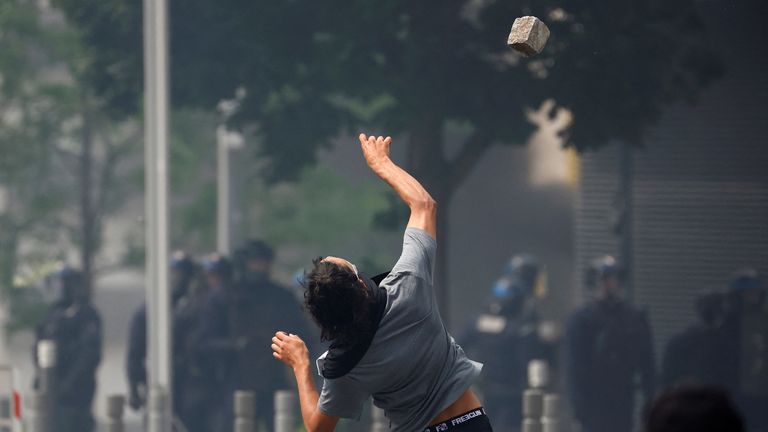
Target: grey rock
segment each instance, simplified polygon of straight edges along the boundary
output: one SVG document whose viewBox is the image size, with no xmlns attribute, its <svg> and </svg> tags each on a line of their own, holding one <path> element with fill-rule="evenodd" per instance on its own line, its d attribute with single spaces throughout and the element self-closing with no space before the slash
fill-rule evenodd
<svg viewBox="0 0 768 432">
<path fill-rule="evenodd" d="M 531 56 L 542 52 L 550 35 L 549 29 L 542 21 L 535 17 L 531 16 L 526 16 L 515 19 L 507 43 L 512 48 L 526 56 Z"/>
</svg>

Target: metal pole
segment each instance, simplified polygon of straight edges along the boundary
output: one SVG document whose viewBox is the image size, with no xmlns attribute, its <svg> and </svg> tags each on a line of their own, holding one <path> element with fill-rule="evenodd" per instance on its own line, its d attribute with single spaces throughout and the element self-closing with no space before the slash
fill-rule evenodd
<svg viewBox="0 0 768 432">
<path fill-rule="evenodd" d="M 217 158 L 217 251 L 223 255 L 229 255 L 231 249 L 230 238 L 230 152 L 226 127 L 224 124 L 218 126 L 216 132 Z"/>
<path fill-rule="evenodd" d="M 255 432 L 255 396 L 253 392 L 247 391 L 236 391 L 234 394 L 234 432 Z"/>
<path fill-rule="evenodd" d="M 122 395 L 111 395 L 107 397 L 107 432 L 125 432 L 123 418 L 125 401 L 125 397 Z"/>
<path fill-rule="evenodd" d="M 279 390 L 275 392 L 274 399 L 275 415 L 274 420 L 275 428 L 275 432 L 294 432 L 296 429 L 296 419 L 295 415 L 297 408 L 297 396 L 295 392 L 286 390 Z"/>
<path fill-rule="evenodd" d="M 168 281 L 168 152 L 167 148 L 168 126 L 168 18 L 167 0 L 144 0 L 144 53 L 145 95 L 145 161 L 146 191 L 145 200 L 146 222 L 146 263 L 148 367 L 149 432 L 170 432 L 171 422 L 171 344 L 170 299 Z"/>
</svg>

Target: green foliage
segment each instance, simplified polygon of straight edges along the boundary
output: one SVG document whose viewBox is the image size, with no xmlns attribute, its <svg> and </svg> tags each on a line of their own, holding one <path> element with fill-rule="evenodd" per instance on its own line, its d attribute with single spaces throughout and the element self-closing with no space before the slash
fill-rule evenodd
<svg viewBox="0 0 768 432">
<path fill-rule="evenodd" d="M 314 167 L 303 170 L 297 182 L 283 183 L 273 187 L 255 184 L 249 185 L 251 201 L 257 203 L 250 222 L 259 228 L 258 234 L 273 244 L 289 249 L 296 249 L 289 264 L 296 266 L 306 265 L 310 259 L 322 254 L 342 254 L 361 264 L 361 268 L 383 268 L 393 257 L 379 254 L 387 252 L 387 245 L 396 243 L 399 235 L 376 228 L 375 221 L 378 214 L 389 208 L 388 188 L 380 183 L 351 183 L 325 167 Z M 375 251 L 360 247 L 361 244 L 375 244 L 386 246 L 377 247 Z"/>
<path fill-rule="evenodd" d="M 385 197 L 386 187 L 381 184 L 352 184 L 347 180 L 338 176 L 326 168 L 317 167 L 305 170 L 296 184 L 283 184 L 268 191 L 260 202 L 265 210 L 262 222 L 268 228 L 266 234 L 271 241 L 278 243 L 288 243 L 303 242 L 309 244 L 323 246 L 333 245 L 339 236 L 353 237 L 369 231 L 373 228 L 372 221 L 375 215 L 389 206 Z"/>
<path fill-rule="evenodd" d="M 362 127 L 409 139 L 406 164 L 439 202 L 438 220 L 445 221 L 452 196 L 491 145 L 525 143 L 533 127 L 525 120 L 524 111 L 549 98 L 572 111 L 575 121 L 565 136 L 567 143 L 583 150 L 618 140 L 641 146 L 645 130 L 656 122 L 666 105 L 694 100 L 701 89 L 722 74 L 722 66 L 697 13 L 697 0 L 591 0 L 513 0 L 509 1 L 459 0 L 302 0 L 280 1 L 252 0 L 170 0 L 171 94 L 174 105 L 209 109 L 241 87 L 248 92 L 232 122 L 240 126 L 255 126 L 256 157 L 269 162 L 261 174 L 270 181 L 294 180 L 341 131 L 354 134 Z M 82 31 L 94 61 L 88 71 L 100 94 L 115 111 L 136 112 L 141 98 L 141 2 L 118 0 L 57 0 Z M 547 21 L 553 34 L 543 54 L 523 60 L 505 45 L 514 17 L 531 14 Z M 469 132 L 455 151 L 448 152 L 445 144 L 446 126 L 451 123 L 466 125 Z M 290 208 L 281 210 L 286 219 L 307 223 L 311 215 L 296 216 Z M 444 269 L 446 247 L 438 255 L 438 274 Z M 383 214 L 378 221 L 386 226 L 388 215 Z M 335 224 L 331 219 L 316 219 L 324 224 Z"/>
<path fill-rule="evenodd" d="M 0 232 L 0 286 L 9 291 L 18 260 L 17 251 L 22 233 L 32 234 L 43 243 L 47 242 L 48 255 L 55 255 L 56 226 L 61 222 L 61 211 L 71 194 L 63 182 L 51 173 L 61 173 L 59 154 L 54 151 L 54 144 L 62 139 L 62 125 L 71 114 L 73 90 L 70 85 L 42 72 L 52 66 L 55 54 L 46 43 L 54 32 L 42 25 L 34 2 L 23 0 L 8 0 L 0 5 L 0 104 L 0 185 L 8 195 L 8 205 L 0 214 L 0 224 L 4 228 Z"/>
<path fill-rule="evenodd" d="M 131 168 L 123 165 L 124 161 L 137 155 L 136 124 L 130 121 L 118 124 L 107 120 L 99 100 L 94 97 L 83 75 L 90 65 L 88 53 L 81 41 L 79 32 L 69 25 L 61 14 L 34 0 L 8 0 L 0 4 L 0 143 L 0 187 L 9 195 L 9 206 L 0 213 L 0 285 L 9 288 L 14 275 L 22 268 L 33 266 L 35 262 L 61 258 L 66 251 L 83 246 L 84 238 L 91 238 L 89 250 L 92 256 L 100 247 L 102 220 L 122 207 L 125 199 L 137 190 L 131 182 L 122 182 L 119 176 L 130 175 Z M 89 212 L 92 216 L 85 225 L 81 220 L 80 198 L 86 188 L 81 186 L 81 173 L 86 139 L 92 143 L 93 154 L 90 159 L 91 183 L 87 187 L 92 197 Z M 23 242 L 26 246 L 22 255 L 19 245 Z M 87 228 L 92 236 L 84 235 Z"/>
<path fill-rule="evenodd" d="M 175 197 L 172 207 L 172 244 L 182 248 L 194 250 L 213 250 L 215 246 L 216 224 L 216 142 L 215 131 L 218 124 L 217 115 L 197 110 L 178 110 L 172 117 L 172 124 L 170 154 L 171 194 Z"/>
<path fill-rule="evenodd" d="M 18 331 L 33 328 L 37 323 L 41 322 L 49 307 L 49 305 L 45 303 L 37 290 L 29 288 L 19 288 L 10 289 L 8 297 L 10 316 L 5 329 L 8 333 L 12 334 Z"/>
<path fill-rule="evenodd" d="M 467 120 L 498 142 L 520 142 L 529 132 L 521 110 L 551 97 L 574 111 L 577 120 L 571 132 L 572 142 L 581 147 L 598 146 L 614 138 L 638 142 L 645 127 L 655 122 L 663 105 L 693 98 L 701 87 L 719 75 L 721 67 L 696 12 L 694 0 L 670 2 L 651 0 L 637 2 L 602 0 L 587 2 L 572 0 L 473 2 L 458 0 L 404 1 L 339 0 L 327 2 L 301 0 L 286 2 L 178 0 L 171 2 L 174 101 L 210 107 L 242 85 L 249 91 L 242 112 L 243 120 L 259 122 L 267 154 L 274 156 L 275 175 L 285 175 L 284 161 L 311 163 L 311 148 L 324 146 L 340 127 L 358 127 L 361 123 L 378 124 L 394 135 L 409 130 L 427 117 Z M 111 70 L 140 63 L 140 3 L 104 0 L 97 7 L 85 0 L 59 0 L 66 11 L 82 27 L 99 63 L 91 72 L 103 89 L 115 84 L 123 92 L 110 101 L 124 110 L 134 109 L 139 99 L 140 68 L 134 66 L 118 81 Z M 545 18 L 553 32 L 545 54 L 528 61 L 511 54 L 504 42 L 513 18 L 525 13 Z"/>
</svg>

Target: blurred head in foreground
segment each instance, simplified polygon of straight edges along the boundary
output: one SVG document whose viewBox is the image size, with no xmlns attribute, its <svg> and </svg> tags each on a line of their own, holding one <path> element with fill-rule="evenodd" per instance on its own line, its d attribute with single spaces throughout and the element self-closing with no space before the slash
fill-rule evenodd
<svg viewBox="0 0 768 432">
<path fill-rule="evenodd" d="M 668 390 L 657 398 L 652 404 L 645 418 L 645 432 L 741 432 L 745 431 L 743 420 L 734 405 L 725 392 L 715 387 L 692 385 L 687 385 Z"/>
</svg>

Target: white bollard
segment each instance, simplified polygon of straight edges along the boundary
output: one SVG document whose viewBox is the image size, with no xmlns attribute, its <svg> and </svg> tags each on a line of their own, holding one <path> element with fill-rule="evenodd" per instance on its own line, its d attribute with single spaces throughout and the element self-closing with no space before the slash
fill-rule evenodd
<svg viewBox="0 0 768 432">
<path fill-rule="evenodd" d="M 561 428 L 560 422 L 561 402 L 560 396 L 557 394 L 545 394 L 543 401 L 543 410 L 541 422 L 542 424 L 542 432 L 559 432 Z"/>
<path fill-rule="evenodd" d="M 51 403 L 47 394 L 35 390 L 26 400 L 26 431 L 31 432 L 53 432 L 53 420 L 50 407 Z"/>
<path fill-rule="evenodd" d="M 549 367 L 547 362 L 543 360 L 531 360 L 528 365 L 528 377 L 529 387 L 534 388 L 543 388 L 547 386 L 549 382 Z"/>
<path fill-rule="evenodd" d="M 371 428 L 371 432 L 385 432 L 389 430 L 388 423 L 385 414 L 384 410 L 371 404 L 371 421 L 372 419 Z"/>
<path fill-rule="evenodd" d="M 286 390 L 279 390 L 275 392 L 274 399 L 275 415 L 274 419 L 275 427 L 275 432 L 295 432 L 296 428 L 296 423 L 297 397 L 294 392 Z"/>
<path fill-rule="evenodd" d="M 255 421 L 255 396 L 253 392 L 247 391 L 236 391 L 234 394 L 234 432 L 256 432 Z"/>
<path fill-rule="evenodd" d="M 528 382 L 530 389 L 523 391 L 523 401 L 522 412 L 523 416 L 522 427 L 522 432 L 543 432 L 543 426 L 542 417 L 544 413 L 544 402 L 545 394 L 543 389 L 549 384 L 549 369 L 547 361 L 535 359 L 529 362 L 528 367 Z"/>
<path fill-rule="evenodd" d="M 149 427 L 148 431 L 166 431 L 167 413 L 169 410 L 169 396 L 162 388 L 158 387 L 149 389 L 147 404 L 147 420 Z"/>
<path fill-rule="evenodd" d="M 528 419 L 533 419 L 538 421 L 541 417 L 543 413 L 543 401 L 544 395 L 543 391 L 536 389 L 530 389 L 525 391 L 524 390 L 523 399 L 523 411 L 522 409 L 523 418 Z"/>
<path fill-rule="evenodd" d="M 38 391 L 33 393 L 30 402 L 33 419 L 29 419 L 32 425 L 31 431 L 36 432 L 53 432 L 58 402 L 55 397 L 57 384 L 56 379 L 57 347 L 55 341 L 46 339 L 38 342 L 36 346 L 38 367 Z"/>
<path fill-rule="evenodd" d="M 109 395 L 107 398 L 107 407 L 106 411 L 107 419 L 107 432 L 125 432 L 123 418 L 125 401 L 125 397 L 122 395 Z"/>
<path fill-rule="evenodd" d="M 522 432 L 542 432 L 542 424 L 539 420 L 527 418 L 523 420 L 522 428 Z"/>
</svg>

